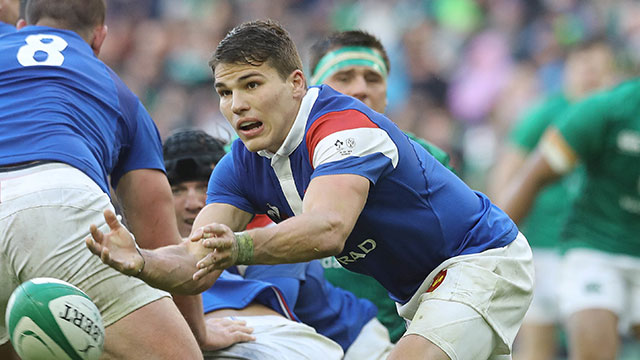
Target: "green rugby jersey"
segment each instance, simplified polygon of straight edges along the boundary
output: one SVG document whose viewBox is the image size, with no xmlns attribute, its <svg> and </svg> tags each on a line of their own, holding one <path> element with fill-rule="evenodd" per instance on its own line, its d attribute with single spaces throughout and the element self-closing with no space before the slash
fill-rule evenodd
<svg viewBox="0 0 640 360">
<path fill-rule="evenodd" d="M 575 171 L 556 182 L 545 187 L 537 196 L 530 211 L 519 227 L 522 232 L 527 238 L 532 247 L 547 248 L 556 247 L 560 239 L 560 235 L 571 208 L 571 204 L 576 195 L 580 182 L 581 167 L 577 167 Z M 548 98 L 527 112 L 523 118 L 517 122 L 509 136 L 509 142 L 527 153 L 533 152 L 548 126 L 555 121 L 568 109 L 571 104 L 564 94 L 557 94 Z"/>
<path fill-rule="evenodd" d="M 624 83 L 611 90 L 599 93 L 571 107 L 568 111 L 555 125 L 568 144 L 578 156 L 585 167 L 586 173 L 583 186 L 574 204 L 565 229 L 566 247 L 587 247 L 609 252 L 640 256 L 640 78 Z"/>
</svg>

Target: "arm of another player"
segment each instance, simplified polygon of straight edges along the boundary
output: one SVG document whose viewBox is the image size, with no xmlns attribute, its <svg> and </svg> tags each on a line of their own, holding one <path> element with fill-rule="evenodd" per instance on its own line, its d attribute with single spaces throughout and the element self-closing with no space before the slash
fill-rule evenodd
<svg viewBox="0 0 640 360">
<path fill-rule="evenodd" d="M 214 250 L 198 263 L 199 271 L 193 276 L 197 279 L 215 269 L 221 269 L 237 263 L 265 264 L 291 263 L 308 261 L 338 254 L 343 249 L 346 239 L 351 232 L 366 202 L 370 185 L 369 180 L 359 175 L 343 174 L 319 176 L 313 179 L 306 190 L 303 202 L 303 213 L 288 219 L 274 226 L 246 231 L 251 243 L 252 253 L 249 259 L 238 258 L 238 249 L 237 240 L 230 228 L 217 224 L 211 224 L 197 230 L 191 236 L 191 241 L 198 241 L 204 237 L 204 245 Z"/>
<path fill-rule="evenodd" d="M 116 193 L 121 204 L 129 228 L 136 236 L 136 240 L 139 246 L 144 249 L 155 249 L 161 247 L 183 243 L 177 228 L 174 204 L 170 186 L 164 173 L 158 170 L 148 169 L 139 169 L 125 173 L 121 178 L 116 189 Z M 173 290 L 173 300 L 189 325 L 200 346 L 207 346 L 207 333 L 203 316 L 202 301 L 199 295 L 186 296 L 177 294 Z M 196 287 L 186 290 L 190 293 L 198 293 L 203 286 L 193 282 L 188 282 L 184 285 Z M 196 258 L 190 258 L 189 262 L 195 263 Z M 184 256 L 189 259 L 189 255 Z"/>
<path fill-rule="evenodd" d="M 487 186 L 487 195 L 497 203 L 504 202 L 501 198 L 505 195 L 504 191 L 509 183 L 523 167 L 529 154 L 519 147 L 509 143 L 504 146 L 501 154 L 492 169 L 490 179 Z"/>
<path fill-rule="evenodd" d="M 538 192 L 546 185 L 557 180 L 572 169 L 578 161 L 577 155 L 559 131 L 553 125 L 545 134 L 536 150 L 527 160 L 517 175 L 508 183 L 504 197 L 500 197 L 497 205 L 502 209 L 518 224 L 528 213 Z"/>
<path fill-rule="evenodd" d="M 118 197 L 124 209 L 130 229 L 134 232 L 141 247 L 139 254 L 135 247 L 135 242 L 128 230 L 122 226 L 111 211 L 105 211 L 105 219 L 111 230 L 108 234 L 104 234 L 93 225 L 91 229 L 92 237 L 87 238 L 87 246 L 107 264 L 119 271 L 129 275 L 136 275 L 150 285 L 173 293 L 188 294 L 197 294 L 212 285 L 217 275 L 196 281 L 192 280 L 191 275 L 197 261 L 208 251 L 198 243 L 183 242 L 178 234 L 169 184 L 162 171 L 147 169 L 129 171 L 121 178 L 117 188 Z M 142 273 L 136 274 L 142 269 Z"/>
</svg>

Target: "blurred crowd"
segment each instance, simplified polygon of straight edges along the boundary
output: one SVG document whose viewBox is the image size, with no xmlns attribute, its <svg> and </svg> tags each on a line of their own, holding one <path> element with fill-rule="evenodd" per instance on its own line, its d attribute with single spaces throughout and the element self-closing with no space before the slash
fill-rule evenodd
<svg viewBox="0 0 640 360">
<path fill-rule="evenodd" d="M 619 80 L 633 76 L 640 61 L 640 2 L 631 0 L 283 0 L 108 0 L 108 17 L 109 35 L 100 57 L 117 72 L 148 108 L 164 139 L 174 129 L 185 126 L 196 126 L 228 142 L 233 131 L 218 111 L 218 98 L 213 89 L 208 60 L 217 44 L 228 30 L 243 21 L 264 18 L 275 19 L 289 30 L 307 66 L 309 48 L 315 40 L 335 30 L 363 29 L 379 37 L 389 52 L 391 63 L 387 113 L 400 127 L 434 143 L 451 154 L 454 167 L 468 184 L 478 190 L 486 189 L 486 177 L 509 129 L 527 109 L 544 97 L 561 90 L 566 52 L 573 46 L 597 37 L 607 39 L 615 51 Z"/>
</svg>

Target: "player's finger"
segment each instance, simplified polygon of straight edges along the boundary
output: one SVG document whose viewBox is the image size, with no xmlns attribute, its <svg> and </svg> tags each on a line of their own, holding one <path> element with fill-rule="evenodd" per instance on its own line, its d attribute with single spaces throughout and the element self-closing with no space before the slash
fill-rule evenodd
<svg viewBox="0 0 640 360">
<path fill-rule="evenodd" d="M 99 243 L 101 244 L 103 240 L 103 233 L 98 229 L 96 225 L 92 224 L 90 226 L 90 230 L 91 236 L 95 242 Z"/>
<path fill-rule="evenodd" d="M 231 334 L 235 344 L 236 343 L 243 342 L 254 341 L 256 340 L 255 336 L 249 335 L 251 334 L 241 330 L 239 331 L 235 331 Z"/>
<path fill-rule="evenodd" d="M 103 214 L 106 222 L 111 230 L 116 230 L 120 228 L 121 224 L 118 219 L 114 212 L 109 209 L 106 209 Z"/>
<path fill-rule="evenodd" d="M 94 241 L 93 237 L 88 235 L 85 239 L 85 243 L 88 249 L 95 255 L 100 255 L 102 249 L 101 245 Z"/>
<path fill-rule="evenodd" d="M 214 252 L 212 252 L 208 254 L 196 263 L 196 267 L 199 269 L 203 269 L 210 266 L 215 262 L 215 256 L 214 258 L 215 249 Z"/>
<path fill-rule="evenodd" d="M 209 273 L 214 270 L 214 266 L 213 265 L 211 266 L 200 269 L 194 273 L 193 278 L 196 281 L 205 276 Z"/>
</svg>

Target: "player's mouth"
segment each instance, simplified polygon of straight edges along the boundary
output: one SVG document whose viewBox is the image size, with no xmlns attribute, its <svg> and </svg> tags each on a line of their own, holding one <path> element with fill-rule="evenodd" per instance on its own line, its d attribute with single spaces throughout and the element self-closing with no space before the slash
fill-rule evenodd
<svg viewBox="0 0 640 360">
<path fill-rule="evenodd" d="M 195 220 L 195 218 L 188 218 L 190 219 L 185 219 L 184 222 L 189 225 L 191 226 L 191 224 L 192 226 Z"/>
<path fill-rule="evenodd" d="M 262 122 L 254 119 L 245 119 L 247 120 L 242 120 L 238 122 L 237 127 L 238 132 L 242 134 L 244 137 L 249 138 L 254 137 L 258 135 L 263 131 L 264 127 Z"/>
</svg>

